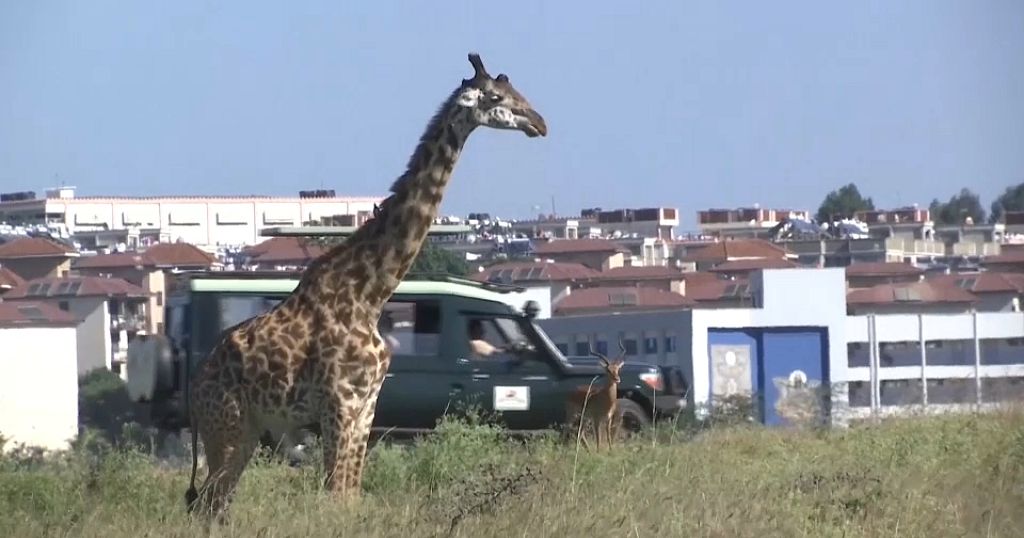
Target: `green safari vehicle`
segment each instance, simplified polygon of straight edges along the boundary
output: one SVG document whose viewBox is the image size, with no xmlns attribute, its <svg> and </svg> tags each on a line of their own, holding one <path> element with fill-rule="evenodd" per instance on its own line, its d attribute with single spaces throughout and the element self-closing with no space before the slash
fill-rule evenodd
<svg viewBox="0 0 1024 538">
<path fill-rule="evenodd" d="M 567 359 L 534 321 L 538 305 L 530 300 L 521 308 L 513 307 L 521 288 L 477 282 L 444 275 L 411 275 L 402 281 L 386 306 L 379 327 L 393 348 L 393 357 L 378 400 L 373 430 L 375 436 L 385 432 L 390 436 L 430 432 L 444 414 L 458 411 L 461 405 L 472 404 L 486 414 L 493 414 L 510 431 L 528 433 L 556 428 L 565 423 L 565 402 L 569 392 L 581 385 L 605 383 L 604 371 L 591 356 Z M 158 428 L 179 434 L 189 425 L 186 397 L 192 372 L 213 346 L 224 329 L 265 311 L 286 297 L 297 286 L 299 274 L 281 272 L 224 271 L 180 274 L 173 280 L 166 299 L 163 334 L 142 336 L 130 344 L 127 365 L 127 387 L 132 400 L 147 404 L 151 420 Z M 659 418 L 676 414 L 685 404 L 685 385 L 671 368 L 627 361 L 621 370 L 618 390 L 620 415 L 625 429 L 632 432 Z M 484 357 L 473 357 L 470 346 L 469 327 L 481 332 L 478 336 L 506 351 Z"/>
</svg>

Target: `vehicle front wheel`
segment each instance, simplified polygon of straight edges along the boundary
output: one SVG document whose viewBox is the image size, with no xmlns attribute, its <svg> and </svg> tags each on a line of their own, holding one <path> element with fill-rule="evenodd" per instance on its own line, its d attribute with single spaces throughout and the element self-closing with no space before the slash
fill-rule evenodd
<svg viewBox="0 0 1024 538">
<path fill-rule="evenodd" d="M 651 421 L 649 416 L 644 408 L 639 404 L 634 401 L 627 398 L 620 398 L 617 402 L 619 421 L 619 438 L 628 438 L 638 433 L 649 425 Z"/>
</svg>

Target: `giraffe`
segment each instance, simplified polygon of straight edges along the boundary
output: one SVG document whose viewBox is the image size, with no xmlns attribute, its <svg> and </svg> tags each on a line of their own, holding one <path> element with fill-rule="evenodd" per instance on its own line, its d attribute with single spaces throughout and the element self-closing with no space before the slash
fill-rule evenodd
<svg viewBox="0 0 1024 538">
<path fill-rule="evenodd" d="M 298 428 L 319 424 L 323 443 L 324 488 L 350 500 L 359 496 L 367 443 L 380 388 L 390 362 L 390 353 L 376 327 L 384 306 L 411 267 L 438 212 L 442 197 L 468 136 L 479 126 L 503 130 L 519 130 L 531 138 L 547 136 L 547 123 L 502 73 L 492 78 L 477 53 L 468 54 L 475 74 L 453 90 L 429 121 L 402 173 L 391 185 L 389 194 L 375 210 L 374 215 L 345 240 L 318 257 L 306 268 L 292 293 L 270 310 L 223 330 L 218 342 L 199 365 L 189 391 L 193 454 L 191 481 L 184 498 L 190 515 L 198 509 L 223 521 L 235 488 L 265 430 L 290 446 L 289 438 Z M 196 490 L 198 437 L 205 446 L 208 474 L 200 490 Z"/>
</svg>

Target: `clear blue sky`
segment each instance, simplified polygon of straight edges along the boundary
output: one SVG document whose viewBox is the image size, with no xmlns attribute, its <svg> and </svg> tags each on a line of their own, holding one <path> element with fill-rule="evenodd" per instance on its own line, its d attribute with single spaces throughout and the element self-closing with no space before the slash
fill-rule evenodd
<svg viewBox="0 0 1024 538">
<path fill-rule="evenodd" d="M 1024 181 L 1024 2 L 1016 0 L 825 2 L 560 1 L 252 2 L 200 1 L 149 2 L 9 0 L 0 4 L 0 190 L 42 190 L 62 180 L 84 194 L 289 194 L 323 185 L 344 194 L 382 195 L 403 167 L 419 134 L 441 100 L 471 71 L 466 52 L 478 50 L 492 73 L 505 72 L 548 120 L 549 138 L 530 139 L 516 132 L 478 131 L 469 142 L 444 200 L 443 213 L 485 211 L 508 217 L 529 215 L 534 204 L 571 214 L 583 207 L 678 206 L 686 229 L 692 227 L 697 209 L 754 204 L 815 209 L 828 191 L 852 180 L 880 205 L 924 204 L 968 186 L 979 192 L 986 207 L 1007 186 Z"/>
</svg>

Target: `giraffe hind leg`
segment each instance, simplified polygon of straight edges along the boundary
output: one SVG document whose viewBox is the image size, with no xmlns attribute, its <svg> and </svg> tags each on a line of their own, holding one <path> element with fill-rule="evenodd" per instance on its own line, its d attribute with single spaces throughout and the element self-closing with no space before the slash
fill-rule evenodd
<svg viewBox="0 0 1024 538">
<path fill-rule="evenodd" d="M 208 473 L 200 490 L 195 505 L 205 518 L 214 516 L 222 523 L 238 482 L 259 443 L 258 431 L 249 424 L 246 417 L 233 402 L 229 401 L 222 411 L 222 415 L 213 420 L 198 420 L 199 433 L 202 438 L 206 454 Z"/>
</svg>

